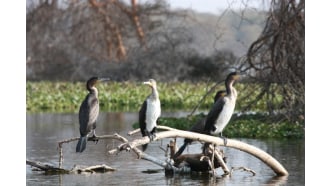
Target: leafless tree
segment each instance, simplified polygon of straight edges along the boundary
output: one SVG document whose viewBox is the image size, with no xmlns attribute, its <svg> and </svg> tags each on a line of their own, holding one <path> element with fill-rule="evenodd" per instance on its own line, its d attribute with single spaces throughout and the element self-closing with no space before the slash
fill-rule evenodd
<svg viewBox="0 0 330 186">
<path fill-rule="evenodd" d="M 262 86 L 260 93 L 256 97 L 246 108 L 252 108 L 261 99 L 265 97 L 269 100 L 267 107 L 270 113 L 278 111 L 289 120 L 294 121 L 303 121 L 305 109 L 304 93 L 305 87 L 305 0 L 298 1 L 294 0 L 272 0 L 270 9 L 265 27 L 261 35 L 249 48 L 246 59 L 243 64 L 248 67 L 243 70 L 249 72 L 251 78 L 260 85 Z M 281 97 L 276 96 L 275 91 L 279 91 Z"/>
<path fill-rule="evenodd" d="M 121 61 L 126 60 L 129 48 L 139 47 L 146 51 L 148 47 L 145 36 L 147 32 L 149 32 L 158 27 L 160 20 L 157 15 L 164 14 L 166 4 L 162 1 L 156 1 L 152 3 L 138 4 L 136 0 L 131 0 L 128 4 L 121 0 L 80 0 L 64 1 L 50 0 L 38 2 L 31 0 L 27 4 L 27 66 L 32 65 L 34 70 L 43 74 L 47 74 L 51 77 L 54 73 L 60 76 L 63 71 L 67 74 L 73 74 L 73 76 L 80 76 L 77 73 L 83 72 L 82 67 L 91 71 L 96 71 L 94 62 L 104 62 Z M 101 67 L 97 66 L 98 70 Z"/>
</svg>

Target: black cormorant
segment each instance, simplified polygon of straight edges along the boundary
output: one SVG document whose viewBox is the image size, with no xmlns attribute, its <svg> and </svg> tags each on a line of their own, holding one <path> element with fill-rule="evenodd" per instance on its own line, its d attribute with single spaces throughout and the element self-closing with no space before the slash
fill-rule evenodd
<svg viewBox="0 0 330 186">
<path fill-rule="evenodd" d="M 205 122 L 206 118 L 203 118 L 193 125 L 189 130 L 190 132 L 203 133 L 205 126 Z M 174 153 L 173 159 L 175 159 L 182 154 L 182 153 L 188 144 L 190 144 L 194 141 L 192 139 L 186 138 L 184 139 L 184 143 L 175 154 Z M 223 98 L 225 96 L 226 92 L 227 91 L 221 90 L 217 92 L 214 97 L 214 103 L 216 103 L 216 102 L 219 98 Z"/>
<path fill-rule="evenodd" d="M 152 91 L 151 93 L 146 99 L 143 103 L 141 108 L 139 112 L 139 124 L 142 135 L 143 136 L 148 136 L 152 142 L 153 138 L 154 139 L 156 131 L 157 121 L 157 120 L 161 114 L 161 106 L 157 89 L 156 81 L 152 79 L 148 81 L 143 83 L 144 84 L 150 86 L 150 87 Z M 148 144 L 146 144 L 142 146 L 144 152 L 146 149 Z"/>
<path fill-rule="evenodd" d="M 225 128 L 229 121 L 234 111 L 235 105 L 236 103 L 237 93 L 236 89 L 233 86 L 234 82 L 239 79 L 239 74 L 236 72 L 231 72 L 227 77 L 225 81 L 226 92 L 226 96 L 222 98 L 218 99 L 209 112 L 206 118 L 204 132 L 209 135 L 221 135 L 219 136 L 223 138 L 222 133 L 223 129 Z M 227 140 L 224 137 L 224 144 L 226 145 Z"/>
<path fill-rule="evenodd" d="M 98 117 L 99 113 L 99 109 L 98 92 L 97 88 L 94 86 L 99 82 L 110 80 L 108 78 L 104 78 L 92 77 L 87 81 L 86 86 L 86 87 L 89 92 L 82 103 L 79 110 L 79 114 L 80 134 L 80 138 L 76 147 L 76 152 L 82 152 L 85 150 L 87 141 L 88 140 L 88 136 L 93 130 L 93 134 L 92 138 L 96 138 L 95 131 L 96 125 L 96 121 Z"/>
</svg>

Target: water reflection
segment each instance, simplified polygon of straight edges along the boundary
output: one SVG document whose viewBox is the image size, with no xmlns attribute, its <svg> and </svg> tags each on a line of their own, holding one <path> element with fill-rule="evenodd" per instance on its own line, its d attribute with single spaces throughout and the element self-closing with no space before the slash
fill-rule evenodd
<svg viewBox="0 0 330 186">
<path fill-rule="evenodd" d="M 305 145 L 303 140 L 283 140 L 285 141 L 272 140 L 238 139 L 244 142 L 255 146 L 269 153 L 281 163 L 288 171 L 290 175 L 289 177 L 277 177 L 271 169 L 266 166 L 259 160 L 250 155 L 235 149 L 228 148 L 224 148 L 225 153 L 228 158 L 227 164 L 229 168 L 233 167 L 244 166 L 257 172 L 257 176 L 253 176 L 249 173 L 240 171 L 235 171 L 231 177 L 227 177 L 213 178 L 208 175 L 195 173 L 188 175 L 175 175 L 171 177 L 166 177 L 163 171 L 156 171 L 151 174 L 143 173 L 147 170 L 159 170 L 159 167 L 149 162 L 142 160 L 138 160 L 136 156 L 133 152 L 123 152 L 116 156 L 111 156 L 107 155 L 107 151 L 117 146 L 119 142 L 111 140 L 103 140 L 96 144 L 89 142 L 84 153 L 75 153 L 75 143 L 71 143 L 63 145 L 64 159 L 63 167 L 69 169 L 76 165 L 87 165 L 106 164 L 117 169 L 117 171 L 100 174 L 79 174 L 57 175 L 45 175 L 41 172 L 36 172 L 26 165 L 26 181 L 27 185 L 126 185 L 132 184 L 137 185 L 186 185 L 190 184 L 197 185 L 209 185 L 214 183 L 218 185 L 305 185 Z M 77 114 L 27 114 L 26 122 L 26 158 L 32 160 L 50 163 L 57 165 L 58 159 L 57 142 L 61 140 L 79 136 L 79 127 Z M 126 137 L 127 132 L 132 130 L 132 124 L 137 121 L 137 113 L 100 113 L 96 131 L 98 135 L 118 133 Z M 159 148 L 160 144 L 164 146 L 168 143 L 169 139 L 163 139 L 165 140 L 152 142 L 146 152 L 151 155 L 160 158 L 165 158 L 163 153 Z M 189 145 L 187 150 L 191 153 L 200 152 L 200 144 Z M 182 116 L 186 113 L 164 113 L 164 115 L 177 116 Z M 221 169 L 217 169 L 217 174 L 222 175 L 223 173 Z M 178 139 L 178 143 L 182 143 L 183 139 Z"/>
</svg>

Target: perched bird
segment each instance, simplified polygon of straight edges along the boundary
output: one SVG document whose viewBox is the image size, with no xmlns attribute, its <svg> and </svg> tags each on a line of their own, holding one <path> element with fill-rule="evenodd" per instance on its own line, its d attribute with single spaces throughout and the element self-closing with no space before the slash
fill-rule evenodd
<svg viewBox="0 0 330 186">
<path fill-rule="evenodd" d="M 150 86 L 150 87 L 152 91 L 151 93 L 146 99 L 143 103 L 141 109 L 140 107 L 139 116 L 139 124 L 142 135 L 143 136 L 148 136 L 152 142 L 153 138 L 154 139 L 156 131 L 157 123 L 156 123 L 161 114 L 161 106 L 157 89 L 156 81 L 152 79 L 148 81 L 143 83 L 144 84 Z M 144 152 L 146 149 L 148 144 L 146 144 L 142 146 Z"/>
<path fill-rule="evenodd" d="M 80 138 L 76 147 L 76 152 L 82 152 L 85 150 L 87 141 L 88 140 L 88 136 L 93 130 L 93 134 L 92 138 L 96 139 L 95 131 L 96 125 L 96 121 L 98 117 L 99 113 L 99 108 L 98 91 L 96 87 L 94 86 L 99 82 L 106 81 L 110 80 L 108 78 L 104 78 L 92 77 L 87 81 L 86 86 L 86 87 L 89 92 L 82 103 L 79 110 L 79 114 L 80 134 Z"/>
<path fill-rule="evenodd" d="M 222 98 L 226 95 L 226 91 L 224 90 L 220 90 L 218 91 L 217 91 L 215 95 L 213 100 L 214 100 L 213 104 L 217 102 L 216 101 L 220 98 Z"/>
<path fill-rule="evenodd" d="M 222 138 L 224 139 L 224 142 L 225 146 L 227 142 L 226 138 L 223 138 L 222 133 L 223 129 L 225 128 L 229 121 L 234 111 L 235 105 L 236 104 L 237 92 L 235 88 L 233 86 L 234 82 L 239 79 L 239 74 L 236 72 L 231 72 L 227 77 L 225 81 L 226 92 L 226 96 L 222 97 L 223 98 L 218 99 L 211 109 L 206 117 L 204 132 L 209 135 L 218 135 Z"/>
<path fill-rule="evenodd" d="M 204 133 L 205 124 L 206 118 L 203 118 L 200 120 L 192 126 L 189 130 L 190 132 L 203 133 Z M 186 138 L 184 140 L 184 144 L 180 147 L 178 151 L 174 154 L 173 159 L 175 159 L 182 154 L 182 153 L 185 149 L 187 145 L 191 144 L 193 141 L 192 139 Z M 225 96 L 226 92 L 227 91 L 221 90 L 217 92 L 214 97 L 214 103 L 216 103 L 216 102 L 219 98 L 223 98 Z"/>
</svg>

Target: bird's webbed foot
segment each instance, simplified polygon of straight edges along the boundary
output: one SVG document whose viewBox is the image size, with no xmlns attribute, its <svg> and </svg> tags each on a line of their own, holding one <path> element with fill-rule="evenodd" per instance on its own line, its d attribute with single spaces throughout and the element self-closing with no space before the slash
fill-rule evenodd
<svg viewBox="0 0 330 186">
<path fill-rule="evenodd" d="M 99 136 L 98 138 L 94 133 L 93 136 L 89 137 L 88 140 L 88 141 L 92 141 L 96 144 L 97 144 L 99 140 Z"/>
<path fill-rule="evenodd" d="M 152 131 L 150 133 L 151 135 L 149 137 L 152 142 L 156 137 L 157 127 L 154 127 Z"/>
<path fill-rule="evenodd" d="M 156 137 L 156 134 L 154 133 L 155 134 L 151 134 L 149 137 L 152 142 Z"/>
<path fill-rule="evenodd" d="M 152 133 L 146 130 L 146 133 L 150 140 L 151 141 L 153 141 L 156 136 L 156 134 L 154 133 Z"/>
</svg>

